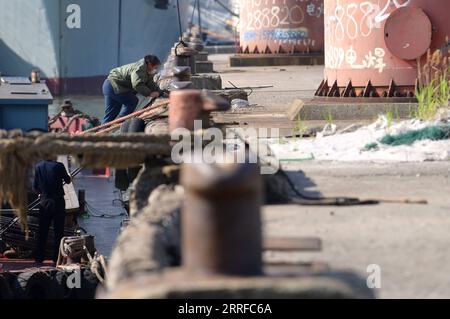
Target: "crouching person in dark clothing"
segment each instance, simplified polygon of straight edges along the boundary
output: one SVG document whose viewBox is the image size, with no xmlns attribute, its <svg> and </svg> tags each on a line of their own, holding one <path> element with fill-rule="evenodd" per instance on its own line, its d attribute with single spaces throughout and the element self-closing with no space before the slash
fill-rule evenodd
<svg viewBox="0 0 450 319">
<path fill-rule="evenodd" d="M 36 262 L 41 263 L 45 260 L 45 253 L 49 230 L 52 223 L 54 230 L 54 243 L 52 259 L 56 264 L 58 257 L 60 242 L 64 235 L 65 221 L 65 204 L 63 182 L 70 184 L 72 179 L 67 172 L 63 164 L 50 159 L 37 163 L 33 187 L 34 191 L 40 195 L 40 203 L 39 226 L 37 242 L 37 247 L 35 257 Z"/>
</svg>

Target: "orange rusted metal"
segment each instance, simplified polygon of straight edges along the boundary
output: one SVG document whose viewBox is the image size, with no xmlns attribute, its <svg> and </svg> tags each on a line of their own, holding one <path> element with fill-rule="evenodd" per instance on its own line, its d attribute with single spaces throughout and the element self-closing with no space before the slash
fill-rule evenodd
<svg viewBox="0 0 450 319">
<path fill-rule="evenodd" d="M 194 121 L 199 119 L 199 117 L 202 113 L 203 109 L 203 102 L 202 95 L 200 90 L 180 90 L 176 91 L 172 91 L 170 95 L 169 122 L 170 131 L 172 132 L 177 129 L 182 128 L 190 130 L 194 130 Z"/>
<path fill-rule="evenodd" d="M 323 52 L 324 48 L 324 34 L 323 15 L 324 11 L 323 0 L 241 0 L 240 25 L 240 53 L 249 54 L 274 54 L 317 53 Z"/>
<path fill-rule="evenodd" d="M 315 96 L 341 98 L 350 97 L 413 98 L 418 74 L 418 60 L 424 59 L 428 50 L 442 49 L 445 54 L 448 50 L 448 37 L 450 33 L 450 21 L 447 16 L 450 9 L 450 1 L 432 0 L 325 0 L 325 78 Z"/>
<path fill-rule="evenodd" d="M 181 215 L 182 221 L 182 245 L 183 265 L 188 273 L 198 273 L 206 275 L 258 276 L 262 274 L 262 227 L 261 223 L 262 187 L 262 181 L 258 164 L 242 163 L 244 164 L 224 163 L 211 165 L 200 163 L 198 164 L 187 164 L 182 167 L 181 176 L 181 183 L 185 189 L 185 201 Z"/>
<path fill-rule="evenodd" d="M 231 106 L 229 102 L 222 98 L 206 91 L 202 91 L 193 89 L 182 89 L 180 90 L 172 91 L 170 94 L 169 121 L 169 126 L 170 132 L 174 132 L 176 129 L 185 128 L 183 129 L 194 130 L 195 128 L 195 121 L 198 120 L 202 122 L 202 128 L 210 128 L 210 112 L 221 112 L 229 110 Z"/>
</svg>

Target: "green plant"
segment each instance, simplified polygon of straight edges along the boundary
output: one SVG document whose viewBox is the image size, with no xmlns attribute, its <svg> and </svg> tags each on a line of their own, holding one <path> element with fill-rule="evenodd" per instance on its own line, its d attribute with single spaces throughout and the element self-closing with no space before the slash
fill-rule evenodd
<svg viewBox="0 0 450 319">
<path fill-rule="evenodd" d="M 395 121 L 397 122 L 401 121 L 400 120 L 399 108 L 395 108 L 394 111 L 395 109 Z"/>
<path fill-rule="evenodd" d="M 438 107 L 438 100 L 439 98 L 437 94 L 434 79 L 430 83 L 423 85 L 416 90 L 416 97 L 418 101 L 418 107 L 416 112 L 415 117 L 422 120 L 428 120 L 434 117 L 437 111 Z"/>
<path fill-rule="evenodd" d="M 300 115 L 298 115 L 296 121 L 295 125 L 293 129 L 293 136 L 303 138 L 305 134 L 305 133 L 308 128 L 305 124 Z"/>
<path fill-rule="evenodd" d="M 325 117 L 326 122 L 331 125 L 333 123 L 334 119 L 333 115 L 330 110 L 329 112 L 328 110 L 328 112 Z"/>
<path fill-rule="evenodd" d="M 439 76 L 438 87 L 438 93 L 439 91 L 438 98 L 438 102 L 440 107 L 447 107 L 450 99 L 450 85 L 447 72 L 446 72 Z M 448 71 L 449 68 L 447 66 L 447 71 Z"/>
<path fill-rule="evenodd" d="M 418 103 L 418 108 L 414 115 L 414 117 L 424 120 L 430 120 L 435 116 L 439 108 L 444 107 L 448 107 L 450 96 L 450 89 L 449 76 L 450 72 L 449 63 L 449 58 L 443 55 L 441 51 L 437 49 L 432 55 L 429 49 L 425 63 L 422 67 L 418 59 L 418 68 L 419 72 L 418 79 L 418 84 L 416 90 L 416 96 Z"/>
<path fill-rule="evenodd" d="M 387 131 L 389 131 L 391 127 L 392 123 L 393 115 L 391 111 L 389 111 L 386 113 L 387 127 Z"/>
</svg>

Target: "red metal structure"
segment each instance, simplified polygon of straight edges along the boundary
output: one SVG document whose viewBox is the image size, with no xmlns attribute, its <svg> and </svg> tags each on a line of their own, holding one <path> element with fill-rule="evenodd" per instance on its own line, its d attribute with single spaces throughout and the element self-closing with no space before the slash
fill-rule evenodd
<svg viewBox="0 0 450 319">
<path fill-rule="evenodd" d="M 324 0 L 241 0 L 240 27 L 240 53 L 247 54 L 283 54 L 306 53 L 322 53 L 324 49 L 324 28 L 323 24 L 324 4 Z"/>
<path fill-rule="evenodd" d="M 418 61 L 425 59 L 428 50 L 441 49 L 448 52 L 448 37 L 450 33 L 450 21 L 447 16 L 450 11 L 450 1 L 434 0 L 325 0 L 325 78 L 315 96 L 341 98 L 363 97 L 372 98 L 394 98 L 408 100 L 414 99 L 416 81 L 418 74 Z"/>
</svg>

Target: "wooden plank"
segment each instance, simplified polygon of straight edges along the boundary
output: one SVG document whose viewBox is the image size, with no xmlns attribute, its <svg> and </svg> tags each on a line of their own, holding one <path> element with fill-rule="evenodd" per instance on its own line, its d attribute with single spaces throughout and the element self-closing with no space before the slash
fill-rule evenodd
<svg viewBox="0 0 450 319">
<path fill-rule="evenodd" d="M 299 237 L 295 238 L 281 237 L 268 237 L 270 238 L 265 238 L 264 243 L 264 250 L 281 251 L 322 251 L 322 242 L 320 238 L 312 237 Z"/>
</svg>

